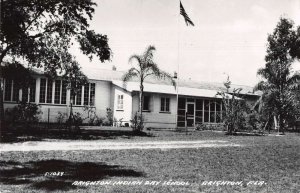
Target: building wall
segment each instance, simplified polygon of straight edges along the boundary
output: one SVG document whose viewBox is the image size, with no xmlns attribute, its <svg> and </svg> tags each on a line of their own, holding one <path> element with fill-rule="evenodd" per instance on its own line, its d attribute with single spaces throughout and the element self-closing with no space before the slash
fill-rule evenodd
<svg viewBox="0 0 300 193">
<path fill-rule="evenodd" d="M 70 111 L 70 92 L 71 91 L 67 90 L 66 99 L 66 104 L 40 103 L 40 90 L 41 78 L 45 77 L 37 75 L 33 77 L 36 79 L 36 82 L 35 103 L 39 105 L 41 110 L 40 121 L 43 122 L 47 122 L 49 118 L 49 122 L 57 122 L 57 117 L 59 112 L 69 115 Z M 96 81 L 90 80 L 90 83 L 95 83 L 95 105 L 89 107 L 94 110 L 99 117 L 106 117 L 106 109 L 111 107 L 111 101 L 113 100 L 111 97 L 111 82 L 107 81 Z M 88 118 L 88 111 L 84 109 L 85 105 L 77 105 L 73 104 L 73 113 L 79 112 L 83 118 Z M 9 109 L 14 107 L 19 103 L 15 102 L 4 102 L 4 108 Z M 53 95 L 51 99 L 54 99 L 54 86 L 52 90 Z M 19 99 L 20 100 L 22 99 L 20 94 Z M 20 90 L 19 93 L 23 93 Z"/>
<path fill-rule="evenodd" d="M 95 106 L 97 115 L 101 117 L 105 117 L 106 115 L 107 108 L 111 108 L 111 101 L 113 100 L 111 97 L 111 82 L 105 81 L 95 81 L 96 85 L 95 94 Z"/>
<path fill-rule="evenodd" d="M 131 119 L 133 118 L 131 117 L 132 111 L 132 96 L 130 92 L 128 92 L 121 88 L 117 86 L 112 86 L 112 94 L 111 94 L 113 101 L 112 99 L 112 104 L 111 106 L 113 107 L 114 117 L 118 122 L 119 125 L 121 123 L 118 121 L 122 120 L 122 124 L 127 123 L 129 124 Z M 123 109 L 118 108 L 118 96 L 121 95 L 123 96 Z"/>
<path fill-rule="evenodd" d="M 150 95 L 150 111 L 148 112 L 143 112 L 144 118 L 145 127 L 166 128 L 175 128 L 176 126 L 175 121 L 176 123 L 176 113 L 177 107 L 176 109 L 177 100 L 176 95 L 170 95 L 154 93 L 145 93 L 145 95 Z M 135 113 L 138 112 L 139 98 L 138 92 L 134 92 L 132 98 L 132 117 L 134 117 Z M 161 105 L 161 97 L 166 97 L 170 98 L 170 112 L 162 112 L 160 111 Z"/>
<path fill-rule="evenodd" d="M 176 95 L 172 95 L 155 93 L 146 93 L 143 95 L 149 95 L 150 97 L 150 107 L 149 111 L 143 111 L 145 127 L 164 128 L 176 128 L 177 126 L 176 122 L 177 110 L 177 97 Z M 195 123 L 196 125 L 198 123 L 196 117 L 196 99 L 202 101 L 203 103 L 203 107 L 201 108 L 204 108 L 204 100 L 213 102 L 217 101 L 221 102 L 221 100 L 220 99 L 210 98 L 206 98 L 189 96 L 181 96 L 178 98 L 182 98 L 186 100 L 190 99 L 194 100 L 195 113 L 194 117 Z M 170 98 L 170 111 L 168 112 L 161 112 L 161 97 L 166 97 Z M 138 105 L 139 97 L 138 92 L 134 92 L 133 94 L 132 113 L 132 117 L 138 110 Z M 215 119 L 212 123 L 210 120 L 208 122 L 204 121 L 204 116 L 205 112 L 204 109 L 201 109 L 202 119 L 201 123 L 206 124 L 218 124 L 218 123 Z M 213 116 L 215 116 L 217 112 L 215 112 Z M 187 124 L 185 121 L 183 125 Z M 179 127 L 186 127 L 184 126 L 180 126 L 179 124 Z M 194 123 L 192 127 L 195 127 Z M 210 112 L 209 115 L 210 117 Z"/>
<path fill-rule="evenodd" d="M 95 105 L 91 107 L 96 112 L 97 116 L 102 117 L 106 117 L 107 113 L 107 108 L 110 108 L 113 112 L 114 118 L 118 121 L 122 120 L 123 124 L 126 123 L 130 123 L 130 121 L 138 111 L 139 101 L 139 92 L 129 92 L 124 90 L 124 89 L 112 84 L 110 81 L 90 80 L 91 83 L 95 83 Z M 150 102 L 149 111 L 143 112 L 145 120 L 145 127 L 168 128 L 176 128 L 177 104 L 177 99 L 176 95 L 165 94 L 155 93 L 147 93 L 146 91 L 145 95 L 150 95 Z M 40 104 L 40 89 L 41 79 L 44 76 L 36 75 L 36 84 L 35 103 L 40 105 L 42 113 L 41 116 L 41 121 L 45 122 L 49 120 L 51 122 L 56 122 L 58 114 L 58 112 L 65 113 L 69 116 L 70 110 L 70 93 L 68 89 L 67 91 L 66 104 Z M 161 97 L 166 97 L 170 99 L 169 112 L 161 112 Z M 84 111 L 84 105 L 73 105 L 73 112 L 79 112 L 83 118 L 88 118 L 88 111 Z M 15 102 L 4 102 L 4 109 L 12 108 L 18 104 Z M 123 109 L 118 109 L 118 95 L 123 95 Z M 258 98 L 255 96 L 246 98 L 251 104 Z M 197 99 L 202 99 L 201 97 L 197 97 Z M 214 99 L 206 99 L 209 100 L 216 100 Z M 55 90 L 53 86 L 53 93 Z M 21 91 L 18 92 L 22 93 Z M 204 116 L 204 110 L 203 113 Z"/>
</svg>

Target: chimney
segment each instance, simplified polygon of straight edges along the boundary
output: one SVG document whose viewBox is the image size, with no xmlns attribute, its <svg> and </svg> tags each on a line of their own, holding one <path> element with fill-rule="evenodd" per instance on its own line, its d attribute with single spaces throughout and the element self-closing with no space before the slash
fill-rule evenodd
<svg viewBox="0 0 300 193">
<path fill-rule="evenodd" d="M 113 71 L 116 71 L 117 69 L 115 65 L 113 65 L 112 68 Z"/>
<path fill-rule="evenodd" d="M 172 78 L 177 79 L 177 72 L 175 70 L 174 75 L 174 77 Z"/>
</svg>

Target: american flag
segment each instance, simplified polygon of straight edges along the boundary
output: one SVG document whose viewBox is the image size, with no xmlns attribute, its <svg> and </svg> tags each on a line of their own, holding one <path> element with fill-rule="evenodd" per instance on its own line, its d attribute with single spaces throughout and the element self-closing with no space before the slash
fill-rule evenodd
<svg viewBox="0 0 300 193">
<path fill-rule="evenodd" d="M 190 25 L 194 26 L 194 24 L 189 17 L 186 12 L 180 0 L 180 13 L 184 18 L 187 26 Z"/>
</svg>

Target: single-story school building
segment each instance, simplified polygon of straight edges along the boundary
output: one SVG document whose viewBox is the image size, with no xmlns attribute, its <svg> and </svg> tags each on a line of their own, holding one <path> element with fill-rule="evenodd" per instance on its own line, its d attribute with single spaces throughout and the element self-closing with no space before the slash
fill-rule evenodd
<svg viewBox="0 0 300 193">
<path fill-rule="evenodd" d="M 218 91 L 225 90 L 223 83 L 215 83 L 199 82 L 188 80 L 179 80 L 177 89 L 168 82 L 164 80 L 159 80 L 155 78 L 148 78 L 144 84 L 144 93 L 143 108 L 145 120 L 145 127 L 164 128 L 189 127 L 195 127 L 197 123 L 210 124 L 218 124 L 221 120 L 222 112 L 221 97 L 216 95 Z M 139 98 L 139 82 L 134 80 L 124 85 L 122 81 L 122 76 L 124 72 L 114 70 L 98 69 L 91 69 L 84 71 L 89 79 L 89 84 L 82 86 L 79 94 L 72 99 L 73 111 L 81 113 L 84 116 L 88 116 L 88 111 L 84 110 L 88 107 L 93 109 L 99 117 L 105 117 L 109 108 L 113 112 L 113 117 L 117 120 L 122 120 L 123 123 L 130 123 L 130 121 L 138 110 Z M 41 121 L 56 122 L 57 118 L 59 112 L 69 114 L 71 97 L 64 81 L 59 79 L 53 80 L 47 79 L 42 72 L 35 71 L 30 87 L 26 90 L 22 90 L 14 87 L 14 80 L 4 80 L 4 109 L 15 107 L 18 101 L 24 100 L 34 103 L 39 104 L 42 112 L 41 117 Z M 260 95 L 254 92 L 252 87 L 237 85 L 231 85 L 231 89 L 236 88 L 242 88 L 241 94 L 245 100 L 250 103 L 255 103 Z"/>
</svg>

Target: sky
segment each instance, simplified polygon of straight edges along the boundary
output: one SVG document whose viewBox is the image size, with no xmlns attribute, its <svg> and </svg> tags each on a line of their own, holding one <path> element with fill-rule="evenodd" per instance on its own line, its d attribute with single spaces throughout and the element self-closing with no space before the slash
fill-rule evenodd
<svg viewBox="0 0 300 193">
<path fill-rule="evenodd" d="M 93 19 L 90 23 L 90 27 L 98 33 L 107 35 L 109 39 L 109 45 L 113 53 L 112 61 L 102 63 L 95 58 L 92 62 L 77 49 L 72 50 L 83 69 L 101 68 L 111 69 L 114 64 L 119 71 L 125 71 L 133 65 L 127 61 L 132 54 L 142 54 L 149 45 L 157 47 L 153 58 L 160 68 L 172 74 L 177 70 L 180 79 L 190 79 L 195 81 L 218 82 L 224 82 L 228 75 L 233 83 L 243 85 L 254 86 L 260 79 L 256 74 L 258 69 L 264 66 L 264 59 L 266 52 L 267 36 L 272 33 L 281 16 L 292 19 L 296 26 L 300 25 L 300 0 L 185 0 L 181 1 L 187 13 L 196 26 L 186 26 L 183 18 L 179 13 L 179 0 L 95 0 L 97 5 Z M 294 70 L 300 69 L 300 63 L 295 63 Z"/>
</svg>

